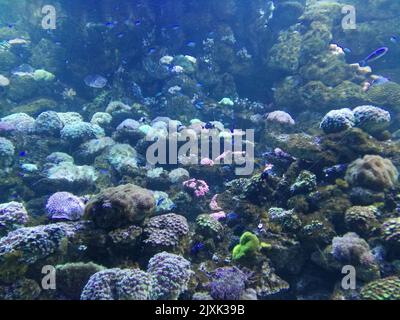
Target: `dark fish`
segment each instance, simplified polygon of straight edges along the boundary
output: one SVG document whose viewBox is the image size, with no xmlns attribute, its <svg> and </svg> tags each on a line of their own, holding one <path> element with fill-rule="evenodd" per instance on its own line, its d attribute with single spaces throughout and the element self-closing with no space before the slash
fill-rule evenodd
<svg viewBox="0 0 400 320">
<path fill-rule="evenodd" d="M 390 39 L 391 42 L 395 44 L 399 43 L 398 42 L 398 37 L 396 36 L 392 36 Z"/>
<path fill-rule="evenodd" d="M 366 57 L 364 60 L 360 61 L 360 66 L 364 67 L 368 65 L 369 63 L 377 60 L 383 57 L 389 50 L 389 48 L 385 47 L 383 47 L 376 50 Z"/>
<path fill-rule="evenodd" d="M 19 153 L 20 158 L 21 157 L 25 157 L 27 155 L 26 151 L 22 151 L 20 152 Z"/>
</svg>

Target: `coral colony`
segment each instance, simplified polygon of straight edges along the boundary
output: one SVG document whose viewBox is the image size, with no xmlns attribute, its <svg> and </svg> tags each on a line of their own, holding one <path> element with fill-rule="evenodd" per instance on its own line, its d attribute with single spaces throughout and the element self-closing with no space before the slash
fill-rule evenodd
<svg viewBox="0 0 400 320">
<path fill-rule="evenodd" d="M 83 1 L 56 0 L 42 8 L 39 0 L 0 1 L 0 300 L 364 300 L 400 300 L 400 62 L 399 0 L 349 0 L 343 1 L 265 0 Z"/>
</svg>

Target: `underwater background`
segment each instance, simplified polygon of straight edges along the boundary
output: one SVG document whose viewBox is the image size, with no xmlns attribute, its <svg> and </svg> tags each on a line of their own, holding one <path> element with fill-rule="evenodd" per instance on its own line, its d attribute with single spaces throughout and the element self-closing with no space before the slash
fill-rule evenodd
<svg viewBox="0 0 400 320">
<path fill-rule="evenodd" d="M 365 300 L 400 300 L 400 189 L 398 178 L 400 163 L 400 1 L 394 0 L 132 0 L 0 0 L 0 299 L 59 300 Z M 180 148 L 188 138 L 197 139 L 209 133 L 206 143 L 215 153 L 206 155 L 187 150 L 178 156 L 173 149 L 164 150 L 170 160 L 156 165 L 149 160 L 149 152 L 156 142 L 177 142 Z M 244 157 L 252 170 L 244 175 L 237 174 Z"/>
</svg>

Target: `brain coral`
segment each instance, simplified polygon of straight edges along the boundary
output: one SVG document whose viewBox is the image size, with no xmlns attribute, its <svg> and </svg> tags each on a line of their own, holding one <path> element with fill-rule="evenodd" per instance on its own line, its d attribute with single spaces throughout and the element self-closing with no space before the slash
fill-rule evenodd
<svg viewBox="0 0 400 320">
<path fill-rule="evenodd" d="M 398 178 L 398 171 L 391 161 L 376 155 L 366 155 L 364 158 L 355 160 L 354 162 L 350 164 L 347 170 L 345 180 L 353 186 L 358 186 L 379 191 L 380 190 L 393 187 Z"/>
<path fill-rule="evenodd" d="M 115 268 L 113 269 L 109 269 L 98 272 L 91 276 L 84 288 L 81 295 L 81 300 L 149 300 L 153 282 L 151 275 L 139 269 L 123 269 Z"/>
<path fill-rule="evenodd" d="M 385 221 L 382 227 L 383 231 L 383 237 L 386 242 L 390 245 L 400 248 L 400 218 L 393 218 Z"/>
<path fill-rule="evenodd" d="M 8 232 L 16 229 L 25 225 L 28 221 L 29 216 L 23 204 L 16 202 L 12 202 L 8 203 L 0 204 L 0 236 Z"/>
<path fill-rule="evenodd" d="M 189 226 L 187 221 L 185 217 L 172 213 L 159 216 L 153 217 L 146 223 L 144 231 L 148 238 L 144 240 L 144 243 L 147 243 L 155 247 L 174 247 L 179 245 L 180 239 L 184 236 L 188 234 L 189 230 Z"/>
<path fill-rule="evenodd" d="M 380 108 L 373 106 L 359 106 L 353 110 L 355 119 L 356 126 L 360 128 L 369 133 L 374 133 L 385 130 L 389 126 L 391 119 L 390 113 Z"/>
<path fill-rule="evenodd" d="M 367 300 L 400 300 L 400 277 L 387 277 L 389 278 L 380 279 L 367 284 L 361 290 L 361 298 Z"/>
<path fill-rule="evenodd" d="M 345 108 L 345 109 L 336 110 L 332 110 L 326 114 L 321 123 L 320 126 L 323 131 L 328 134 L 330 133 L 334 133 L 343 131 L 354 126 L 355 120 L 353 112 L 349 109 Z"/>
<path fill-rule="evenodd" d="M 170 300 L 176 300 L 182 292 L 186 290 L 192 274 L 191 266 L 190 262 L 185 259 L 181 256 L 172 254 L 166 252 L 162 252 L 150 259 L 147 271 L 153 275 L 156 281 L 156 284 L 153 293 L 153 299 Z"/>
<path fill-rule="evenodd" d="M 82 217 L 84 210 L 84 202 L 78 197 L 68 192 L 57 192 L 51 196 L 48 200 L 46 205 L 46 209 L 48 216 L 52 219 L 62 219 L 69 220 L 73 221 L 78 220 Z"/>
</svg>

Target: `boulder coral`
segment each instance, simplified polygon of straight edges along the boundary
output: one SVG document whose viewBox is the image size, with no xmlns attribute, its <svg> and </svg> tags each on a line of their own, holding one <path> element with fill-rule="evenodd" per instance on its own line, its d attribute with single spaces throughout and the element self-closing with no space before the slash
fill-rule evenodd
<svg viewBox="0 0 400 320">
<path fill-rule="evenodd" d="M 350 164 L 347 170 L 345 178 L 348 183 L 353 186 L 358 186 L 379 191 L 380 190 L 390 188 L 394 186 L 398 179 L 398 172 L 396 168 L 393 164 L 390 159 L 386 159 L 376 155 L 366 155 L 364 158 L 356 160 Z"/>
<path fill-rule="evenodd" d="M 120 228 L 135 223 L 141 223 L 147 216 L 151 215 L 155 205 L 154 197 L 151 191 L 132 184 L 128 184 L 112 188 L 108 188 L 104 190 L 99 194 L 89 201 L 85 209 L 85 218 L 94 222 L 97 227 L 109 230 Z"/>
</svg>

